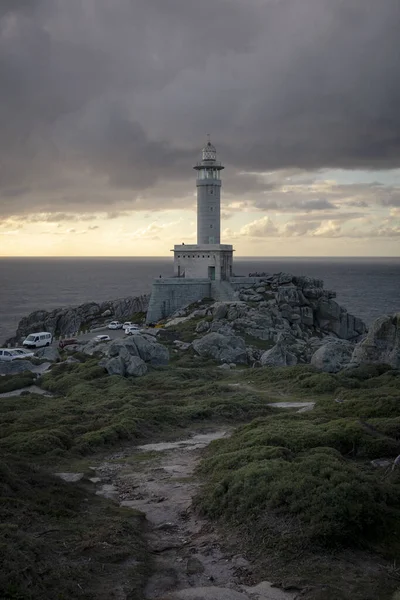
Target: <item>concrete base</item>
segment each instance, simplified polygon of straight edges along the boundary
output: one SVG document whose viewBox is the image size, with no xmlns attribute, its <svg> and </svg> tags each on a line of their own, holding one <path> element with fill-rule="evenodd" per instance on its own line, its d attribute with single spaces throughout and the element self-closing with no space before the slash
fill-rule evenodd
<svg viewBox="0 0 400 600">
<path fill-rule="evenodd" d="M 212 298 L 217 301 L 234 301 L 234 292 L 243 287 L 250 287 L 263 279 L 258 277 L 233 277 L 228 281 L 216 281 L 205 278 L 188 278 L 176 277 L 174 278 L 161 278 L 154 281 L 146 319 L 146 323 L 155 323 L 170 316 L 176 311 L 181 308 L 204 298 Z"/>
<path fill-rule="evenodd" d="M 162 278 L 154 281 L 146 319 L 146 323 L 154 323 L 169 316 L 179 309 L 187 305 L 207 297 L 211 297 L 211 280 L 199 278 L 197 279 L 173 278 Z"/>
</svg>

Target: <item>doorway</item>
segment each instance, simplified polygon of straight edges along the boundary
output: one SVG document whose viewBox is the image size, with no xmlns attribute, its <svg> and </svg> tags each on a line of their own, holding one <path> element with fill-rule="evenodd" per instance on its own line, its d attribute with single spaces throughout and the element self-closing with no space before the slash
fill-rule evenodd
<svg viewBox="0 0 400 600">
<path fill-rule="evenodd" d="M 212 280 L 215 280 L 215 266 L 209 266 L 208 269 L 208 278 Z"/>
</svg>

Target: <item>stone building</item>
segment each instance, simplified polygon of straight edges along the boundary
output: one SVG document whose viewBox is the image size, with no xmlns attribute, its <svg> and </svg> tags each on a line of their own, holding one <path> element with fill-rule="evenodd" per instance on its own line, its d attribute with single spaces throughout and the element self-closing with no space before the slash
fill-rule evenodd
<svg viewBox="0 0 400 600">
<path fill-rule="evenodd" d="M 220 231 L 221 225 L 220 212 L 221 172 L 224 168 L 220 161 L 217 161 L 216 150 L 209 140 L 207 144 L 202 151 L 202 160 L 193 167 L 197 172 L 197 244 L 189 245 L 182 244 L 174 246 L 174 277 L 205 278 L 211 280 L 229 280 L 232 274 L 232 263 L 233 249 L 232 245 L 220 244 Z"/>
<path fill-rule="evenodd" d="M 174 278 L 162 278 L 154 282 L 147 315 L 147 322 L 154 322 L 171 314 L 181 307 L 206 297 L 210 297 L 220 300 L 228 300 L 233 298 L 233 289 L 229 282 L 232 278 L 233 256 L 233 246 L 228 244 L 221 244 L 221 172 L 224 168 L 221 162 L 217 160 L 216 148 L 208 141 L 202 152 L 201 160 L 194 167 L 197 173 L 196 183 L 197 189 L 197 244 L 183 244 L 174 245 Z"/>
</svg>

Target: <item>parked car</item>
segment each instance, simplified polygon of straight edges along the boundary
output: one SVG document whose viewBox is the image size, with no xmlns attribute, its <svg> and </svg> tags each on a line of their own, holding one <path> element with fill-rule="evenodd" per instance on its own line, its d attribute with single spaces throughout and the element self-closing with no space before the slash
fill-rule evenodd
<svg viewBox="0 0 400 600">
<path fill-rule="evenodd" d="M 60 340 L 59 345 L 59 349 L 63 350 L 66 346 L 78 344 L 78 339 L 76 338 L 66 338 L 68 339 Z"/>
<path fill-rule="evenodd" d="M 21 356 L 14 352 L 14 349 L 2 348 L 0 348 L 0 360 L 3 361 L 12 361 L 21 358 Z"/>
<path fill-rule="evenodd" d="M 27 358 L 34 357 L 35 355 L 33 351 L 27 349 L 21 348 L 15 348 L 11 350 L 20 357 L 18 358 Z"/>
<path fill-rule="evenodd" d="M 108 328 L 113 330 L 122 329 L 123 325 L 118 321 L 113 321 L 108 324 Z"/>
<path fill-rule="evenodd" d="M 140 332 L 140 328 L 138 325 L 134 324 L 131 325 L 123 329 L 126 335 L 133 335 L 131 334 L 136 333 Z"/>
<path fill-rule="evenodd" d="M 48 332 L 39 332 L 33 333 L 28 335 L 26 339 L 23 342 L 23 346 L 30 348 L 37 348 L 45 346 L 49 346 L 52 342 L 52 334 Z"/>
<path fill-rule="evenodd" d="M 125 330 L 126 328 L 131 326 L 135 324 L 129 321 L 127 321 L 123 323 L 123 329 Z"/>
<path fill-rule="evenodd" d="M 93 341 L 98 342 L 98 343 L 111 341 L 111 339 L 109 335 L 102 334 L 95 336 L 93 339 Z"/>
</svg>

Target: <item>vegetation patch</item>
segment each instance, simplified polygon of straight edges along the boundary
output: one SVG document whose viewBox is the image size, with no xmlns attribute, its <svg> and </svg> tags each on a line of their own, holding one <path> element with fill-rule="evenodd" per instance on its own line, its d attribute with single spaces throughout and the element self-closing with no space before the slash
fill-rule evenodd
<svg viewBox="0 0 400 600">
<path fill-rule="evenodd" d="M 142 591 L 148 571 L 149 559 L 143 539 L 144 517 L 132 510 L 121 509 L 106 501 L 92 495 L 88 504 L 88 491 L 75 484 L 68 484 L 24 462 L 3 454 L 0 459 L 0 598 L 12 600 L 40 600 L 47 598 L 70 600 L 81 598 L 89 600 L 110 598 L 124 581 L 124 589 L 131 600 L 140 600 L 143 596 Z"/>
<path fill-rule="evenodd" d="M 21 374 L 13 375 L 5 375 L 0 378 L 0 394 L 9 392 L 21 389 L 25 387 L 29 387 L 35 383 L 36 375 L 31 372 L 27 371 Z"/>
<path fill-rule="evenodd" d="M 374 459 L 385 459 L 392 463 L 400 453 L 400 373 L 380 366 L 365 367 L 332 375 L 317 372 L 309 365 L 287 368 L 266 368 L 246 370 L 246 387 L 282 396 L 282 400 L 311 400 L 315 402 L 314 410 L 299 414 L 291 411 L 260 417 L 237 429 L 230 438 L 213 442 L 205 452 L 199 471 L 205 481 L 196 501 L 199 508 L 209 517 L 234 526 L 250 555 L 268 570 L 268 577 L 293 577 L 293 565 L 297 576 L 308 583 L 325 581 L 325 590 L 305 597 L 320 598 L 369 600 L 376 597 L 390 599 L 396 582 L 382 569 L 380 573 L 377 565 L 392 561 L 398 556 L 400 528 L 400 467 L 379 468 L 370 463 Z M 363 564 L 375 564 L 373 572 L 356 561 L 362 556 Z M 357 567 L 348 567 L 349 550 Z M 338 572 L 343 580 L 343 585 L 338 583 Z"/>
<path fill-rule="evenodd" d="M 0 449 L 23 457 L 34 457 L 37 462 L 55 462 L 68 456 L 84 455 L 120 444 L 128 440 L 146 439 L 153 434 L 168 431 L 200 422 L 239 422 L 248 421 L 255 417 L 271 413 L 265 394 L 244 392 L 227 385 L 222 372 L 214 367 L 209 369 L 200 366 L 188 368 L 170 367 L 153 370 L 145 376 L 131 380 L 117 376 L 108 376 L 103 368 L 98 366 L 97 359 L 92 358 L 84 363 L 59 364 L 41 378 L 40 385 L 55 395 L 51 398 L 31 395 L 17 398 L 3 399 L 0 405 Z"/>
</svg>

